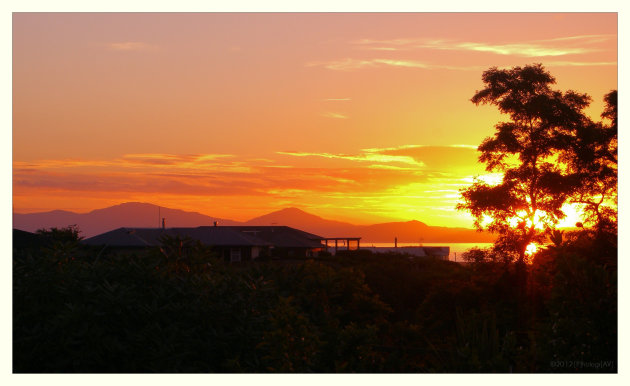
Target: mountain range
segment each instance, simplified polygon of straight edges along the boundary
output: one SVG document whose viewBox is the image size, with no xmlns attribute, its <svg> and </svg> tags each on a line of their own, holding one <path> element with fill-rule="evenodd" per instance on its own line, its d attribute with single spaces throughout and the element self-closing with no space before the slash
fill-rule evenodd
<svg viewBox="0 0 630 386">
<path fill-rule="evenodd" d="M 219 226 L 242 225 L 285 225 L 325 237 L 361 237 L 361 243 L 393 242 L 396 237 L 400 243 L 423 242 L 493 242 L 494 236 L 486 232 L 478 232 L 472 229 L 430 226 L 419 221 L 392 222 L 369 225 L 360 225 L 325 219 L 296 208 L 286 208 L 243 222 L 213 217 L 194 212 L 161 207 L 146 203 L 129 202 L 85 213 L 76 213 L 68 211 L 57 210 L 46 212 L 23 214 L 13 213 L 13 228 L 31 232 L 44 228 L 61 227 L 77 225 L 83 237 L 89 237 L 121 227 L 161 227 L 161 219 L 165 218 L 166 227 L 192 227 L 212 225 L 216 222 Z"/>
</svg>

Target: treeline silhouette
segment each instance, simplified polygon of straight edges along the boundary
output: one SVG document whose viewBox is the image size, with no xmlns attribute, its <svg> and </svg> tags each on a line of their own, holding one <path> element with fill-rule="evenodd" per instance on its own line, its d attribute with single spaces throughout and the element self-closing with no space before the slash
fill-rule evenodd
<svg viewBox="0 0 630 386">
<path fill-rule="evenodd" d="M 121 373 L 362 372 L 615 372 L 617 355 L 616 266 L 601 254 L 594 232 L 584 231 L 555 238 L 557 243 L 540 253 L 523 274 L 516 263 L 478 259 L 466 264 L 392 254 L 379 255 L 364 251 L 353 251 L 307 260 L 273 260 L 229 264 L 216 257 L 211 249 L 190 240 L 166 238 L 160 248 L 132 251 L 90 248 L 80 245 L 76 228 L 40 231 L 40 246 L 21 245 L 13 251 L 13 371 L 19 373 Z"/>
</svg>

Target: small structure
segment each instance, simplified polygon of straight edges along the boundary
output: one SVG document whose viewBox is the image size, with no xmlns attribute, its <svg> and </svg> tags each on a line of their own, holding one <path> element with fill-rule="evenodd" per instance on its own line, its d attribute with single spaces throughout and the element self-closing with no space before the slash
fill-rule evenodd
<svg viewBox="0 0 630 386">
<path fill-rule="evenodd" d="M 430 247 L 426 246 L 428 247 L 423 247 L 426 255 L 429 256 L 442 260 L 449 260 L 450 251 L 450 247 L 446 246 L 432 246 Z"/>
<path fill-rule="evenodd" d="M 328 252 L 328 248 L 333 246 L 329 246 L 329 241 L 334 241 L 334 254 L 338 253 L 339 247 L 339 241 L 343 241 L 345 246 L 346 246 L 346 250 L 356 250 L 360 249 L 360 241 L 361 237 L 334 237 L 330 238 L 322 238 L 322 242 L 324 243 L 324 248 L 326 252 Z"/>
</svg>

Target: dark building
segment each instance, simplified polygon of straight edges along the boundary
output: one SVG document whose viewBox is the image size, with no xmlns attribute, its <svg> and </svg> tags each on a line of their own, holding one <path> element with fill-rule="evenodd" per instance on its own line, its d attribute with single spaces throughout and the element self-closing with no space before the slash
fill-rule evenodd
<svg viewBox="0 0 630 386">
<path fill-rule="evenodd" d="M 104 246 L 120 249 L 133 249 L 151 247 L 159 247 L 163 236 L 186 238 L 198 241 L 205 245 L 213 247 L 222 256 L 229 261 L 252 260 L 262 256 L 293 257 L 309 257 L 316 256 L 323 248 L 321 241 L 322 237 L 293 228 L 285 226 L 203 226 L 194 228 L 120 228 L 83 240 L 85 245 Z"/>
</svg>

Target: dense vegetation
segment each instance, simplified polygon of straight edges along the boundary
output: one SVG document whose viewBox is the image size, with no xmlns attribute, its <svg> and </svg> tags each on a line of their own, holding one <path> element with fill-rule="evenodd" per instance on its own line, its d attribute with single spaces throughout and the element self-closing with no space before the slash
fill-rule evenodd
<svg viewBox="0 0 630 386">
<path fill-rule="evenodd" d="M 555 235 L 555 245 L 537 255 L 532 266 L 492 260 L 482 250 L 472 255 L 470 265 L 396 255 L 374 255 L 363 251 L 308 260 L 269 260 L 230 265 L 213 257 L 211 250 L 194 243 L 168 239 L 162 250 L 122 252 L 86 248 L 77 243 L 76 229 L 41 231 L 42 247 L 13 249 L 13 372 L 446 372 L 615 372 L 617 355 L 616 250 L 599 245 L 595 234 Z"/>
</svg>

